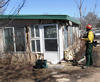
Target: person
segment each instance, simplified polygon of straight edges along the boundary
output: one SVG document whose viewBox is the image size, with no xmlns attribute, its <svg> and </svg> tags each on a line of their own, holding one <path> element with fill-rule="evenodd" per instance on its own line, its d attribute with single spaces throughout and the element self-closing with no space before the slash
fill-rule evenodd
<svg viewBox="0 0 100 82">
<path fill-rule="evenodd" d="M 86 62 L 85 66 L 81 67 L 84 68 L 89 68 L 87 67 L 93 65 L 92 52 L 93 48 L 94 34 L 92 31 L 92 25 L 89 24 L 86 26 L 87 36 L 84 38 L 81 39 L 86 41 L 86 50 L 85 54 L 86 58 Z"/>
</svg>

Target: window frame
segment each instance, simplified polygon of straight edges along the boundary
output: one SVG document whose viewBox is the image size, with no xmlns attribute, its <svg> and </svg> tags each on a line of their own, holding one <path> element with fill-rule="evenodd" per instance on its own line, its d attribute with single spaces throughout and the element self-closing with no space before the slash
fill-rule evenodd
<svg viewBox="0 0 100 82">
<path fill-rule="evenodd" d="M 3 48 L 5 48 L 6 44 L 5 41 L 5 29 L 7 29 L 11 28 L 12 30 L 13 36 L 14 38 L 14 34 L 13 30 L 14 32 L 14 27 L 6 27 L 4 28 L 3 29 L 3 33 L 4 43 L 4 47 Z M 13 37 L 13 43 L 14 51 L 9 51 L 11 52 L 15 52 L 15 41 Z M 5 49 L 2 49 L 4 50 L 5 53 Z"/>
<path fill-rule="evenodd" d="M 59 42 L 58 40 L 59 32 L 58 27 L 59 29 L 58 24 L 44 24 L 43 27 L 43 33 L 44 39 L 43 37 L 44 45 L 44 51 L 47 52 L 58 52 L 59 50 L 59 44 L 58 46 Z M 56 31 L 57 35 L 56 38 L 45 38 L 44 32 L 44 28 L 47 26 L 55 26 L 56 27 Z M 57 40 L 57 51 L 46 51 L 45 48 L 45 40 L 50 40 L 48 39 L 53 40 Z"/>
<path fill-rule="evenodd" d="M 40 29 L 39 25 L 34 25 L 30 26 L 30 44 L 31 52 L 36 53 L 41 53 L 41 44 L 40 33 Z M 36 41 L 39 40 L 40 42 L 40 51 L 37 51 L 37 45 Z M 36 36 L 36 31 L 35 26 L 38 26 L 39 32 L 39 37 Z M 32 43 L 33 39 L 35 43 L 35 51 L 32 51 Z M 34 28 L 33 32 L 34 30 L 34 37 L 32 37 L 32 28 Z"/>
<path fill-rule="evenodd" d="M 26 50 L 26 38 L 25 39 L 25 51 L 19 51 L 16 50 L 16 46 L 15 35 L 15 28 L 17 28 L 17 27 L 6 27 L 3 29 L 3 33 L 4 43 L 4 47 L 6 45 L 5 42 L 5 33 L 4 29 L 6 29 L 11 28 L 13 32 L 12 31 L 13 35 L 13 41 L 14 51 L 10 51 L 12 52 L 16 52 L 16 53 L 19 52 L 18 53 L 27 51 Z M 26 37 L 25 30 L 25 27 L 23 27 L 21 28 L 24 28 L 24 36 Z M 19 26 L 18 29 L 19 28 L 20 28 Z M 4 50 L 4 49 L 3 48 L 3 50 Z"/>
<path fill-rule="evenodd" d="M 25 51 L 17 51 L 16 48 L 16 41 L 15 37 L 14 38 L 15 48 L 15 52 L 19 52 L 17 53 L 21 52 L 25 52 L 26 50 L 26 38 L 25 27 L 18 27 L 19 28 L 23 28 L 24 30 L 24 34 L 25 40 L 24 38 L 25 42 Z M 16 27 L 14 27 L 14 36 L 15 36 L 15 28 L 18 28 Z"/>
</svg>

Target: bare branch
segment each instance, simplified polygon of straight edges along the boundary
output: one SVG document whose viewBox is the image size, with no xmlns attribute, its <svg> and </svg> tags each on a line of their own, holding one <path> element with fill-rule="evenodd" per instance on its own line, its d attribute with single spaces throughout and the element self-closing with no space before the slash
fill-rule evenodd
<svg viewBox="0 0 100 82">
<path fill-rule="evenodd" d="M 18 14 L 24 5 L 26 1 L 27 0 L 23 0 L 23 2 L 21 6 L 19 7 L 18 12 Z"/>
<path fill-rule="evenodd" d="M 20 11 L 23 7 L 26 1 L 27 0 L 22 0 L 24 1 L 20 3 L 17 7 L 13 13 L 14 14 L 19 14 Z"/>
<path fill-rule="evenodd" d="M 9 22 L 9 18 L 8 21 L 8 23 L 4 24 L 6 23 L 2 23 L 1 26 L 6 26 L 13 22 L 14 19 L 13 16 L 19 14 L 20 11 L 23 7 L 26 1 L 27 0 L 22 0 L 24 1 L 20 3 L 13 13 L 12 18 Z M 11 13 L 11 12 L 10 11 L 10 13 Z"/>
<path fill-rule="evenodd" d="M 84 18 L 86 14 L 87 8 L 86 6 L 83 11 L 83 16 L 82 17 Z"/>
<path fill-rule="evenodd" d="M 9 2 L 6 6 L 6 7 L 3 8 L 2 15 L 4 13 L 9 5 Z"/>
<path fill-rule="evenodd" d="M 80 15 L 80 19 L 82 16 L 82 7 L 85 0 L 80 0 L 80 3 L 77 2 L 77 0 L 74 0 L 74 1 L 76 4 L 78 8 Z"/>
<path fill-rule="evenodd" d="M 83 0 L 81 3 L 82 7 L 85 0 Z"/>
<path fill-rule="evenodd" d="M 76 0 L 73 1 L 75 2 L 78 9 L 79 9 L 80 6 Z"/>
<path fill-rule="evenodd" d="M 93 12 L 95 13 L 97 6 L 97 0 L 96 0 L 94 5 L 94 9 Z"/>
<path fill-rule="evenodd" d="M 10 0 L 8 0 L 1 6 L 0 7 L 1 8 L 7 5 Z"/>
</svg>

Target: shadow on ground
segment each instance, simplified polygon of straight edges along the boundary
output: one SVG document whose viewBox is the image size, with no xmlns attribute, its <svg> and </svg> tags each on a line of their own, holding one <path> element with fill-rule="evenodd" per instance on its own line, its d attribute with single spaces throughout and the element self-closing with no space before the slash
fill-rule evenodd
<svg viewBox="0 0 100 82">
<path fill-rule="evenodd" d="M 93 56 L 94 64 L 95 67 L 91 67 L 87 69 L 81 69 L 81 67 L 79 66 L 67 66 L 69 65 L 65 64 L 64 68 L 60 69 L 54 69 L 52 68 L 48 69 L 50 68 L 42 69 L 35 69 L 34 70 L 33 65 L 14 65 L 0 64 L 0 82 L 57 82 L 57 79 L 62 78 L 68 78 L 67 80 L 71 79 L 70 80 L 69 82 L 77 82 L 78 79 L 84 78 L 86 77 L 87 78 L 91 76 L 94 72 L 98 71 L 98 67 L 96 66 L 100 66 L 100 51 L 99 49 L 100 47 L 95 47 L 93 52 Z"/>
</svg>

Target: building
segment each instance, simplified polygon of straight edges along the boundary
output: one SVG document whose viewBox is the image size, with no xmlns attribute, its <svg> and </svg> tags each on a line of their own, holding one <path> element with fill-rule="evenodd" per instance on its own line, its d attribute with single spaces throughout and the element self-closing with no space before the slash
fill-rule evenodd
<svg viewBox="0 0 100 82">
<path fill-rule="evenodd" d="M 49 62 L 53 63 L 54 64 L 59 63 L 63 58 L 64 60 L 64 51 L 65 51 L 76 42 L 79 35 L 79 26 L 80 22 L 67 15 L 0 15 L 0 51 L 2 56 L 6 57 L 7 54 L 11 55 L 12 61 L 22 62 L 31 61 L 33 62 L 37 60 L 36 59 L 40 58 L 44 58 L 45 59 Z"/>
</svg>

